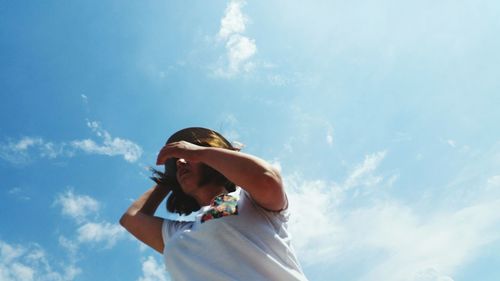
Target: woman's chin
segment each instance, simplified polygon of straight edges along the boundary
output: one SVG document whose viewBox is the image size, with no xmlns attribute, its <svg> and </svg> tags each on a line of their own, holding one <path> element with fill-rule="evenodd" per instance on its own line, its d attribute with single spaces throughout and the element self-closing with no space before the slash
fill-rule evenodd
<svg viewBox="0 0 500 281">
<path fill-rule="evenodd" d="M 197 188 L 199 188 L 195 185 L 186 185 L 188 184 L 184 185 L 183 184 L 182 188 L 181 188 L 184 193 L 188 195 L 193 196 L 193 195 L 196 191 Z"/>
</svg>

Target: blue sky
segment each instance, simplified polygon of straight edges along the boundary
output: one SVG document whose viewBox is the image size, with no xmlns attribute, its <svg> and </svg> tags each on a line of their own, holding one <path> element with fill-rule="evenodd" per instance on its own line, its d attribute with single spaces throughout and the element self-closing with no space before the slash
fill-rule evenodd
<svg viewBox="0 0 500 281">
<path fill-rule="evenodd" d="M 281 168 L 293 213 L 290 224 L 297 253 L 309 280 L 467 281 L 499 280 L 500 246 L 500 93 L 500 22 L 498 16 L 500 5 L 495 1 L 229 1 L 3 1 L 0 11 L 0 177 L 0 280 L 169 280 L 161 256 L 139 244 L 119 227 L 118 220 L 131 201 L 151 186 L 147 169 L 170 134 L 187 126 L 202 126 L 219 130 L 230 139 L 244 144 L 243 151 L 262 157 Z"/>
</svg>

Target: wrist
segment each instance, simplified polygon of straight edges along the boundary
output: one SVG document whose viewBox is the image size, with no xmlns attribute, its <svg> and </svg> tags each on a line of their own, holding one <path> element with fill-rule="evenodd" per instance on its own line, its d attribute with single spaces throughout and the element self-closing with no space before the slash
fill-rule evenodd
<svg viewBox="0 0 500 281">
<path fill-rule="evenodd" d="M 207 160 L 209 159 L 209 155 L 210 153 L 211 147 L 205 147 L 201 146 L 199 150 L 197 152 L 197 162 L 200 162 L 206 164 Z"/>
<path fill-rule="evenodd" d="M 155 185 L 153 192 L 161 196 L 166 197 L 166 196 L 171 190 L 172 189 L 168 186 L 164 184 L 159 184 Z"/>
</svg>

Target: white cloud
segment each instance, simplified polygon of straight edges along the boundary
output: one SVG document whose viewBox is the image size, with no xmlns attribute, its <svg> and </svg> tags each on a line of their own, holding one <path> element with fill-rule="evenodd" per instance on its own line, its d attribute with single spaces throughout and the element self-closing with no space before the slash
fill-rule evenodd
<svg viewBox="0 0 500 281">
<path fill-rule="evenodd" d="M 84 104 L 88 104 L 88 98 L 85 94 L 81 94 L 81 98 L 82 98 Z"/>
<path fill-rule="evenodd" d="M 238 73 L 243 66 L 247 72 L 251 70 L 252 64 L 250 63 L 243 64 L 247 61 L 256 53 L 257 49 L 255 42 L 256 41 L 250 38 L 237 34 L 230 37 L 226 44 L 227 54 L 229 62 L 228 68 L 228 74 Z"/>
<path fill-rule="evenodd" d="M 2 258 L 1 260 L 5 262 L 5 263 L 9 263 L 16 259 L 22 255 L 23 255 L 25 251 L 22 247 L 18 246 L 13 246 L 7 243 L 0 240 L 0 254 Z"/>
<path fill-rule="evenodd" d="M 31 198 L 30 196 L 26 195 L 26 191 L 19 187 L 14 187 L 9 190 L 8 193 L 9 194 L 19 199 L 24 200 L 30 200 Z"/>
<path fill-rule="evenodd" d="M 381 177 L 372 175 L 372 174 L 376 169 L 379 165 L 381 161 L 385 158 L 386 151 L 381 151 L 376 153 L 365 156 L 364 162 L 356 167 L 351 173 L 344 183 L 343 186 L 344 189 L 349 189 L 356 186 L 361 185 L 366 185 L 368 186 L 376 184 L 381 181 Z"/>
<path fill-rule="evenodd" d="M 165 281 L 169 280 L 165 274 L 165 270 L 163 264 L 158 262 L 153 256 L 148 256 L 142 263 L 142 276 L 137 280 L 140 281 Z"/>
<path fill-rule="evenodd" d="M 354 235 L 353 239 L 357 241 L 359 249 L 370 249 L 380 251 L 384 253 L 385 258 L 378 261 L 371 271 L 367 272 L 365 280 L 417 280 L 422 271 L 431 268 L 436 268 L 446 276 L 451 275 L 477 254 L 482 247 L 499 238 L 498 234 L 500 218 L 499 211 L 500 200 L 489 202 L 482 202 L 457 210 L 438 211 L 426 216 L 420 215 L 414 210 L 395 202 L 385 202 L 370 208 L 364 208 L 351 213 L 346 219 L 346 223 Z M 362 250 L 358 250 L 356 254 L 362 254 Z M 362 233 L 371 233 L 368 236 Z"/>
<path fill-rule="evenodd" d="M 234 0 L 229 2 L 226 8 L 224 17 L 221 20 L 220 29 L 218 35 L 219 38 L 224 40 L 228 39 L 231 35 L 245 32 L 246 24 L 248 22 L 248 18 L 242 13 L 241 8 L 247 3 L 244 1 Z"/>
<path fill-rule="evenodd" d="M 291 81 L 291 80 L 283 75 L 279 74 L 270 74 L 267 76 L 267 80 L 271 85 L 278 86 L 284 86 L 290 83 Z"/>
<path fill-rule="evenodd" d="M 125 160 L 129 162 L 135 162 L 142 156 L 142 147 L 129 140 L 111 136 L 107 131 L 101 128 L 97 122 L 93 121 L 86 124 L 95 132 L 97 136 L 103 139 L 103 144 L 97 144 L 93 139 L 74 140 L 68 143 L 64 142 L 58 143 L 47 141 L 39 137 L 23 137 L 17 141 L 10 140 L 6 143 L 0 143 L 0 158 L 15 165 L 25 165 L 32 162 L 38 158 L 45 158 L 52 159 L 60 156 L 71 157 L 75 156 L 75 150 L 81 150 L 85 152 L 113 156 L 118 155 L 122 155 Z"/>
<path fill-rule="evenodd" d="M 60 205 L 62 208 L 62 214 L 66 215 L 71 217 L 80 223 L 88 219 L 88 216 L 97 213 L 100 207 L 98 202 L 94 199 L 86 195 L 75 195 L 72 190 L 68 190 L 63 194 L 59 194 L 57 198 L 54 203 L 56 205 Z"/>
<path fill-rule="evenodd" d="M 118 241 L 124 237 L 124 231 L 122 227 L 117 224 L 113 224 L 106 222 L 99 222 L 93 221 L 93 217 L 98 217 L 98 213 L 101 205 L 97 200 L 87 195 L 75 194 L 72 190 L 69 190 L 57 196 L 53 204 L 61 207 L 61 214 L 68 216 L 74 219 L 78 226 L 70 236 L 63 235 L 59 235 L 58 242 L 61 247 L 66 250 L 67 255 L 67 259 L 71 264 L 65 268 L 65 278 L 53 280 L 71 280 L 80 273 L 80 269 L 75 266 L 77 261 L 82 259 L 80 248 L 83 246 L 101 246 L 108 249 L 114 246 Z"/>
<path fill-rule="evenodd" d="M 445 275 L 442 275 L 439 271 L 434 268 L 428 268 L 417 273 L 415 279 L 414 277 L 413 281 L 452 281 L 454 280 L 450 277 Z"/>
<path fill-rule="evenodd" d="M 137 145 L 130 141 L 117 138 L 112 139 L 105 139 L 104 145 L 100 145 L 90 139 L 80 140 L 72 142 L 72 145 L 76 148 L 80 149 L 88 153 L 95 154 L 99 154 L 111 156 L 119 155 L 123 155 L 124 159 L 129 162 L 134 162 L 140 157 L 142 153 L 142 149 Z"/>
<path fill-rule="evenodd" d="M 320 260 L 327 256 L 330 258 L 340 251 L 335 250 L 340 244 L 335 242 L 339 236 L 335 235 L 340 231 L 337 215 L 333 212 L 331 200 L 335 200 L 335 193 L 339 191 L 329 187 L 324 181 L 304 181 L 297 175 L 284 177 L 285 184 L 289 201 L 289 205 L 292 215 L 290 223 L 290 230 L 293 235 L 293 242 L 297 249 L 299 257 L 308 265 Z"/>
<path fill-rule="evenodd" d="M 448 145 L 449 145 L 454 148 L 456 147 L 456 142 L 453 140 L 450 139 L 446 141 Z"/>
<path fill-rule="evenodd" d="M 30 150 L 39 150 L 37 154 L 43 157 L 54 158 L 58 153 L 57 149 L 54 145 L 50 143 L 46 143 L 42 138 L 38 137 L 26 137 L 26 136 L 16 141 L 9 140 L 7 143 L 0 143 L 0 158 L 4 159 L 4 160 L 16 165 L 24 165 L 32 162 L 34 157 L 34 156 L 30 154 Z"/>
<path fill-rule="evenodd" d="M 337 264 L 357 264 L 362 256 L 363 262 L 370 265 L 365 269 L 360 269 L 363 274 L 359 280 L 416 281 L 452 281 L 452 275 L 476 257 L 485 246 L 500 239 L 500 196 L 494 190 L 499 176 L 488 177 L 487 184 L 493 196 L 477 195 L 476 199 L 470 199 L 467 205 L 427 210 L 423 212 L 408 202 L 402 202 L 382 192 L 365 193 L 360 190 L 373 185 L 380 187 L 392 185 L 398 176 L 394 175 L 385 178 L 376 173 L 387 153 L 383 151 L 364 156 L 364 161 L 355 167 L 341 184 L 316 180 L 304 180 L 300 175 L 289 175 L 284 178 L 290 201 L 291 218 L 290 227 L 298 254 L 305 265 L 326 263 L 330 266 Z M 362 193 L 369 200 L 363 200 L 349 195 Z M 477 188 L 483 193 L 489 190 Z"/>
<path fill-rule="evenodd" d="M 30 267 L 23 264 L 17 263 L 13 263 L 11 266 L 12 276 L 14 276 L 19 280 L 27 280 L 25 281 L 33 280 L 34 275 L 35 271 Z"/>
<path fill-rule="evenodd" d="M 55 264 L 50 264 L 47 256 L 44 250 L 39 245 L 31 243 L 23 243 L 23 245 L 13 245 L 1 240 L 0 241 L 0 280 L 5 281 L 29 281 L 33 280 L 54 281 L 73 280 L 82 271 L 73 264 L 66 264 L 63 260 Z M 53 268 L 57 266 L 58 270 Z"/>
<path fill-rule="evenodd" d="M 255 64 L 249 60 L 257 53 L 257 47 L 254 39 L 242 35 L 246 28 L 248 17 L 243 14 L 241 10 L 246 3 L 245 1 L 235 0 L 231 0 L 226 8 L 224 17 L 221 20 L 220 28 L 217 36 L 218 40 L 225 42 L 226 53 L 226 57 L 224 60 L 224 66 L 218 67 L 215 71 L 215 75 L 221 77 L 229 78 L 241 72 L 249 72 L 254 68 Z"/>
<path fill-rule="evenodd" d="M 54 202 L 54 205 L 58 205 L 62 207 L 61 211 L 63 215 L 67 215 L 74 219 L 79 224 L 81 224 L 76 231 L 76 236 L 75 241 L 60 235 L 59 244 L 66 249 L 67 249 L 70 254 L 74 254 L 82 243 L 98 244 L 103 243 L 105 247 L 110 248 L 114 246 L 118 240 L 124 237 L 124 231 L 122 227 L 117 224 L 112 224 L 108 222 L 101 222 L 91 221 L 89 217 L 92 215 L 97 216 L 100 208 L 100 203 L 93 198 L 87 195 L 80 195 L 74 194 L 72 190 L 67 190 L 64 194 L 59 194 Z"/>
<path fill-rule="evenodd" d="M 500 175 L 496 175 L 491 177 L 487 180 L 487 181 L 489 185 L 494 186 L 500 187 Z"/>
<path fill-rule="evenodd" d="M 289 122 L 293 124 L 293 128 L 284 148 L 289 152 L 305 149 L 307 151 L 309 151 L 312 144 L 316 145 L 319 140 L 325 140 L 327 145 L 332 146 L 334 139 L 334 127 L 331 121 L 313 112 L 305 110 L 300 106 L 296 105 L 288 106 L 289 114 L 293 118 Z"/>
<path fill-rule="evenodd" d="M 123 155 L 124 159 L 129 162 L 134 162 L 139 159 L 142 154 L 142 149 L 140 146 L 129 140 L 123 139 L 116 137 L 113 138 L 106 130 L 102 129 L 98 123 L 94 121 L 88 121 L 87 124 L 96 134 L 99 137 L 103 138 L 104 143 L 101 145 L 90 139 L 72 141 L 71 144 L 74 148 L 80 149 L 88 153 L 102 154 L 111 156 L 118 155 Z"/>
<path fill-rule="evenodd" d="M 327 130 L 326 139 L 327 144 L 330 146 L 334 145 L 333 144 L 333 128 L 329 127 Z"/>
<path fill-rule="evenodd" d="M 14 151 L 23 151 L 27 150 L 30 146 L 38 145 L 43 143 L 43 140 L 40 138 L 36 138 L 24 137 L 17 143 L 12 145 L 14 146 L 12 147 Z"/>
<path fill-rule="evenodd" d="M 75 259 L 76 255 L 78 251 L 78 243 L 61 235 L 58 240 L 60 246 L 64 248 L 68 253 L 71 259 Z"/>
<path fill-rule="evenodd" d="M 42 158 L 46 158 L 53 159 L 59 156 L 60 155 L 73 156 L 73 152 L 65 149 L 66 144 L 65 143 L 59 144 L 55 144 L 51 142 L 45 142 L 42 147 L 41 145 L 40 151 L 40 155 Z"/>
<path fill-rule="evenodd" d="M 110 248 L 115 245 L 118 240 L 124 237 L 124 231 L 122 227 L 117 224 L 112 224 L 107 222 L 101 223 L 92 222 L 88 222 L 78 228 L 77 233 L 77 238 L 78 242 L 83 243 L 105 243 L 106 247 Z"/>
<path fill-rule="evenodd" d="M 227 114 L 223 114 L 218 118 L 218 122 L 223 131 L 219 132 L 229 141 L 232 142 L 236 142 L 235 145 L 239 146 L 237 140 L 240 138 L 240 133 L 238 132 L 239 126 L 239 122 L 235 115 L 231 113 Z"/>
<path fill-rule="evenodd" d="M 282 169 L 282 167 L 281 162 L 277 159 L 273 159 L 275 160 L 269 160 L 267 161 L 270 165 L 276 169 L 281 173 Z"/>
<path fill-rule="evenodd" d="M 455 140 L 451 139 L 447 139 L 439 138 L 439 140 L 440 142 L 449 146 L 452 148 L 456 148 L 457 146 L 457 142 Z"/>
</svg>

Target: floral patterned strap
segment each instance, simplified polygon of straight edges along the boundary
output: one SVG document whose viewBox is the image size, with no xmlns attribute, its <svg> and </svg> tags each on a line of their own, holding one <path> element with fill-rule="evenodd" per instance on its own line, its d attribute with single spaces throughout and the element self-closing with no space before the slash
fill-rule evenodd
<svg viewBox="0 0 500 281">
<path fill-rule="evenodd" d="M 220 218 L 225 216 L 236 215 L 238 214 L 237 198 L 227 194 L 222 194 L 217 196 L 213 199 L 209 209 L 202 215 L 201 220 L 201 224 L 209 220 L 216 218 Z"/>
</svg>

